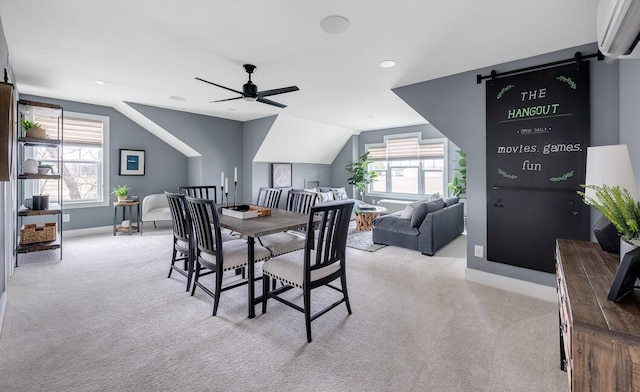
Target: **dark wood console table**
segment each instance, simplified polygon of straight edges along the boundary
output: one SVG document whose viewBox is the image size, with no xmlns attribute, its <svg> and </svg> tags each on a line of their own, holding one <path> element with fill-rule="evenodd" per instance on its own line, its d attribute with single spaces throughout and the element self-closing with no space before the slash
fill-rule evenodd
<svg viewBox="0 0 640 392">
<path fill-rule="evenodd" d="M 629 295 L 617 304 L 606 299 L 619 263 L 619 255 L 602 252 L 598 244 L 580 241 L 558 239 L 556 247 L 557 276 L 560 322 L 560 335 L 561 367 L 568 372 L 570 391 L 640 391 L 640 311 Z"/>
</svg>

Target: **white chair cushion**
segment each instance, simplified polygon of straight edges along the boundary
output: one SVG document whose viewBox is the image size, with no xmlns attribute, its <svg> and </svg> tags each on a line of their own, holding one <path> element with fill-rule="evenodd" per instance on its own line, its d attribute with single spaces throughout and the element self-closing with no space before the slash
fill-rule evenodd
<svg viewBox="0 0 640 392">
<path fill-rule="evenodd" d="M 271 259 L 265 262 L 263 266 L 263 273 L 269 276 L 285 283 L 299 288 L 303 288 L 304 272 L 304 250 L 299 250 L 294 252 L 285 254 Z M 336 262 L 326 267 L 311 271 L 311 281 L 315 281 L 330 275 L 335 272 L 340 270 L 340 262 Z M 311 251 L 311 259 L 315 260 L 315 251 Z"/>
<path fill-rule="evenodd" d="M 179 240 L 180 239 L 176 240 L 176 246 L 177 246 L 184 249 L 189 249 L 189 243 L 187 241 Z"/>
<path fill-rule="evenodd" d="M 272 256 L 276 256 L 295 251 L 304 248 L 305 244 L 305 236 L 294 232 L 282 232 L 260 237 L 256 241 L 265 247 L 270 251 Z"/>
<path fill-rule="evenodd" d="M 223 271 L 233 270 L 234 269 L 248 265 L 247 242 L 243 240 L 234 239 L 234 240 L 223 242 L 223 247 L 224 261 Z M 261 261 L 270 258 L 270 252 L 265 248 L 258 244 L 254 244 L 254 261 Z M 202 252 L 200 256 L 203 260 L 215 265 L 216 263 L 216 259 L 214 255 Z"/>
</svg>

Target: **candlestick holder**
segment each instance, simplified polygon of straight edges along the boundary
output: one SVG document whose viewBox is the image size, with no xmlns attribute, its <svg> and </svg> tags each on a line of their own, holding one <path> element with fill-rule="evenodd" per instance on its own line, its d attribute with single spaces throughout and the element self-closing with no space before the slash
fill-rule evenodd
<svg viewBox="0 0 640 392">
<path fill-rule="evenodd" d="M 234 181 L 234 201 L 233 206 L 236 207 L 236 203 L 237 189 L 237 181 Z"/>
<path fill-rule="evenodd" d="M 226 200 L 227 200 L 226 205 L 226 207 L 229 207 L 229 201 L 228 192 L 229 191 L 225 192 Z"/>
</svg>

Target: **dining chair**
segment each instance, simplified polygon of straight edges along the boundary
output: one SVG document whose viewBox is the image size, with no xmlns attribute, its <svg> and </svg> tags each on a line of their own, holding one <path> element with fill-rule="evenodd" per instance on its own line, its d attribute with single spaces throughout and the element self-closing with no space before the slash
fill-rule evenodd
<svg viewBox="0 0 640 392">
<path fill-rule="evenodd" d="M 304 249 L 272 258 L 263 264 L 263 290 L 262 313 L 266 313 L 268 299 L 272 298 L 305 314 L 305 323 L 308 343 L 312 342 L 311 322 L 320 316 L 344 302 L 350 316 L 351 312 L 347 288 L 345 265 L 346 243 L 353 201 L 332 201 L 311 208 L 306 229 L 306 239 Z M 342 293 L 342 298 L 312 315 L 311 310 L 311 290 L 322 286 L 327 286 Z M 303 306 L 293 303 L 279 295 L 293 288 L 303 289 Z M 270 283 L 272 279 L 283 282 L 284 286 L 271 290 Z M 340 278 L 341 288 L 329 284 Z M 314 226 L 314 216 L 320 216 L 320 222 Z"/>
<path fill-rule="evenodd" d="M 195 251 L 195 271 L 191 295 L 195 293 L 196 287 L 200 287 L 204 292 L 214 298 L 213 316 L 216 315 L 221 292 L 246 284 L 248 280 L 244 280 L 222 287 L 223 272 L 246 267 L 248 263 L 247 241 L 236 239 L 223 242 L 221 236 L 221 229 L 217 208 L 213 200 L 188 197 L 184 197 L 192 220 L 196 246 Z M 265 260 L 270 257 L 269 251 L 258 244 L 254 244 L 254 258 L 256 262 Z M 215 286 L 213 292 L 198 281 L 199 277 L 215 273 Z M 203 268 L 209 271 L 203 273 Z"/>
<path fill-rule="evenodd" d="M 274 208 L 278 208 L 282 191 L 282 189 L 275 188 L 261 187 L 259 191 L 257 200 L 256 205 L 261 207 Z"/>
<path fill-rule="evenodd" d="M 186 207 L 184 194 L 165 192 L 165 195 L 168 202 L 172 220 L 173 236 L 173 246 L 171 264 L 169 271 L 168 279 L 174 270 L 186 277 L 187 279 L 186 291 L 189 291 L 192 276 L 194 259 L 194 245 L 193 241 L 191 219 Z M 174 264 L 179 261 L 184 261 L 184 266 L 182 269 Z"/>
<path fill-rule="evenodd" d="M 303 249 L 305 242 L 305 235 L 304 231 L 289 230 L 289 231 L 262 236 L 257 239 L 260 244 L 268 249 L 273 257 L 298 250 Z M 311 207 L 315 204 L 316 198 L 316 194 L 312 192 L 291 190 L 287 196 L 286 210 L 303 214 L 309 214 Z"/>
<path fill-rule="evenodd" d="M 208 186 L 178 186 L 178 192 L 192 198 L 209 199 L 213 200 L 217 204 L 217 186 Z"/>
</svg>

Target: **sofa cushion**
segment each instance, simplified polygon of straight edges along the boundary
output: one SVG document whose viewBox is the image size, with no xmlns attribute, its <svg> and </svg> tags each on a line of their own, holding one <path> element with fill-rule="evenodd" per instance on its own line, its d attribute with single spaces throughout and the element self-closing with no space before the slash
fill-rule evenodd
<svg viewBox="0 0 640 392">
<path fill-rule="evenodd" d="M 444 199 L 445 207 L 448 207 L 458 203 L 459 201 L 459 197 L 450 197 Z"/>
<path fill-rule="evenodd" d="M 334 200 L 334 197 L 333 192 L 329 191 L 330 192 L 318 192 L 318 202 L 324 202 Z"/>
<path fill-rule="evenodd" d="M 413 202 L 408 205 L 407 206 L 401 215 L 402 218 L 406 218 L 411 219 L 415 211 L 420 204 L 434 200 L 433 195 L 428 198 Z M 437 196 L 436 199 L 438 198 Z"/>
<path fill-rule="evenodd" d="M 331 192 L 332 191 L 334 196 L 334 200 L 348 200 L 349 198 L 344 187 L 339 187 L 341 188 L 331 188 Z"/>
<path fill-rule="evenodd" d="M 411 219 L 403 219 L 399 217 L 399 212 L 394 214 L 386 215 L 376 218 L 373 222 L 375 229 L 382 230 L 391 231 L 405 234 L 414 235 L 418 235 L 419 233 L 417 229 L 411 225 Z"/>
<path fill-rule="evenodd" d="M 444 208 L 444 202 L 440 197 L 439 199 L 431 200 L 427 202 L 421 203 L 417 207 L 411 219 L 411 225 L 416 228 L 420 226 L 424 220 L 428 213 Z"/>
</svg>

